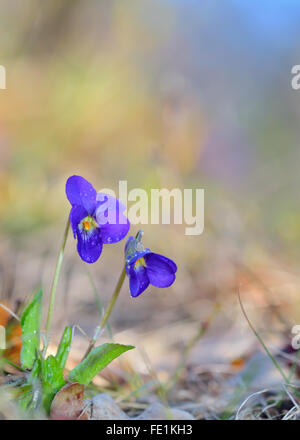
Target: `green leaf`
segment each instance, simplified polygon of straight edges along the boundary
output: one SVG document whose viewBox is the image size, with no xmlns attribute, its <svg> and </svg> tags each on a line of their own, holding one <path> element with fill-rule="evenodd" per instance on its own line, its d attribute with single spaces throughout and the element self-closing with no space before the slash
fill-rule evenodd
<svg viewBox="0 0 300 440">
<path fill-rule="evenodd" d="M 41 373 L 42 362 L 41 359 L 37 358 L 34 363 L 33 367 L 30 374 L 28 378 L 28 382 L 32 384 L 35 380 L 39 378 Z"/>
<path fill-rule="evenodd" d="M 40 290 L 35 296 L 33 300 L 27 306 L 24 311 L 21 318 L 22 338 L 21 361 L 22 367 L 27 369 L 31 369 L 33 365 L 37 355 L 40 345 L 40 330 L 41 312 L 42 290 Z"/>
<path fill-rule="evenodd" d="M 58 349 L 55 357 L 59 366 L 62 370 L 66 367 L 65 366 L 71 346 L 73 334 L 72 328 L 68 326 L 64 328 L 64 330 Z"/>
<path fill-rule="evenodd" d="M 109 343 L 106 343 L 93 349 L 86 358 L 82 361 L 73 369 L 69 372 L 68 379 L 74 382 L 77 382 L 81 384 L 86 385 L 105 367 L 113 360 L 119 356 L 123 353 L 134 348 L 133 346 Z"/>
<path fill-rule="evenodd" d="M 29 375 L 28 375 L 26 383 L 21 387 L 23 391 L 19 399 L 19 404 L 21 409 L 29 411 L 36 409 L 38 405 L 39 401 L 38 396 L 40 393 L 40 389 L 41 387 L 39 378 L 41 371 L 41 360 L 37 358 L 34 363 L 33 367 Z"/>
<path fill-rule="evenodd" d="M 32 386 L 28 385 L 27 385 L 23 387 L 22 388 L 22 393 L 19 398 L 18 401 L 20 408 L 25 411 L 26 410 L 30 410 L 32 405 Z"/>
<path fill-rule="evenodd" d="M 42 361 L 42 379 L 43 401 L 43 405 L 46 411 L 49 413 L 52 401 L 55 395 L 66 383 L 63 376 L 63 372 L 54 356 L 50 355 L 46 359 Z"/>
<path fill-rule="evenodd" d="M 22 368 L 20 365 L 16 364 L 13 362 L 3 357 L 0 357 L 1 362 L 2 362 L 0 365 L 2 368 L 2 363 L 5 364 L 6 363 L 12 366 L 18 370 L 24 372 L 26 372 L 26 369 Z"/>
</svg>

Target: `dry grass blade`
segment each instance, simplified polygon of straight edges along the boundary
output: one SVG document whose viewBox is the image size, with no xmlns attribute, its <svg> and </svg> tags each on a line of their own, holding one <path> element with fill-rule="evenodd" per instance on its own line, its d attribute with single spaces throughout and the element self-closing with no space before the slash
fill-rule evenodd
<svg viewBox="0 0 300 440">
<path fill-rule="evenodd" d="M 11 309 L 4 305 L 5 304 L 0 303 L 0 307 L 2 308 L 12 315 L 16 320 L 20 321 L 20 319 Z"/>
</svg>

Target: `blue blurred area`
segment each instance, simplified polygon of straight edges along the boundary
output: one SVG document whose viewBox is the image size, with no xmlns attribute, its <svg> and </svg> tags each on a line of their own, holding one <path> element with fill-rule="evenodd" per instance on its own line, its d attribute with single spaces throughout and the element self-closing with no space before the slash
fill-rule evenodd
<svg viewBox="0 0 300 440">
<path fill-rule="evenodd" d="M 178 57 L 176 61 L 179 65 L 183 54 L 183 64 L 185 64 L 189 55 L 188 64 L 192 64 L 200 69 L 205 66 L 212 68 L 224 67 L 226 71 L 234 73 L 236 69 L 241 70 L 247 75 L 247 68 L 259 77 L 263 70 L 267 76 L 273 73 L 278 75 L 278 70 L 284 69 L 284 63 L 293 61 L 299 53 L 298 44 L 300 33 L 299 23 L 300 13 L 300 2 L 290 0 L 286 1 L 280 0 L 276 1 L 258 0 L 251 1 L 245 0 L 227 0 L 223 2 L 213 0 L 199 1 L 190 0 L 180 1 L 168 3 L 176 4 L 176 30 L 174 37 L 180 47 L 184 47 L 186 51 L 177 52 Z"/>
</svg>

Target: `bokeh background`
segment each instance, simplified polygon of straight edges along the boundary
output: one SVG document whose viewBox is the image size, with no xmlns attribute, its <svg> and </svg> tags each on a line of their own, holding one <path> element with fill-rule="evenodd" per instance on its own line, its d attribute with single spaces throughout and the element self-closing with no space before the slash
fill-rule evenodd
<svg viewBox="0 0 300 440">
<path fill-rule="evenodd" d="M 210 365 L 206 369 L 220 371 L 251 351 L 257 342 L 244 321 L 237 299 L 239 285 L 251 318 L 262 334 L 272 339 L 280 335 L 288 340 L 291 326 L 300 322 L 300 220 L 299 183 L 300 92 L 291 88 L 291 67 L 300 63 L 300 4 L 295 0 L 201 0 L 73 0 L 26 0 L 2 0 L 0 19 L 0 63 L 7 71 L 7 90 L 0 90 L 0 267 L 1 295 L 11 306 L 30 297 L 38 285 L 43 285 L 47 303 L 51 281 L 69 207 L 63 190 L 68 175 L 79 174 L 91 181 L 96 188 L 111 188 L 117 191 L 119 180 L 128 180 L 128 188 L 205 188 L 205 232 L 199 236 L 184 236 L 185 225 L 145 225 L 145 245 L 174 259 L 178 265 L 177 281 L 169 290 L 151 288 L 136 300 L 130 299 L 127 282 L 111 318 L 116 340 L 133 344 L 145 352 L 163 379 L 180 357 L 200 325 L 218 304 L 218 313 L 207 336 L 191 349 L 188 365 Z M 70 236 L 58 291 L 53 332 L 54 342 L 65 324 L 79 324 L 90 336 L 99 320 L 99 312 L 95 304 L 94 286 L 104 306 L 108 301 L 122 266 L 124 242 L 105 247 L 101 259 L 92 266 L 83 264 L 76 253 L 75 242 Z M 79 334 L 72 354 L 75 360 L 87 343 Z M 142 356 L 135 361 L 136 368 L 144 369 Z M 133 225 L 131 233 L 135 234 L 139 228 Z"/>
</svg>

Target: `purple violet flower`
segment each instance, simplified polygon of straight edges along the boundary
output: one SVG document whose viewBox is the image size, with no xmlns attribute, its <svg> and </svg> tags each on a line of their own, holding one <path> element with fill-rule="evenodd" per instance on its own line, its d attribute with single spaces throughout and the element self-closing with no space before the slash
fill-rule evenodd
<svg viewBox="0 0 300 440">
<path fill-rule="evenodd" d="M 136 297 L 140 295 L 150 284 L 157 287 L 164 288 L 169 287 L 175 281 L 177 269 L 176 264 L 170 259 L 164 256 L 151 252 L 149 248 L 144 248 L 141 242 L 142 231 L 140 231 L 137 237 L 129 237 L 125 246 L 126 272 L 129 278 L 129 284 L 131 296 Z"/>
<path fill-rule="evenodd" d="M 95 263 L 101 255 L 103 244 L 108 244 L 115 243 L 123 239 L 128 233 L 130 226 L 129 220 L 123 214 L 125 207 L 120 201 L 109 195 L 104 193 L 98 193 L 88 181 L 81 177 L 76 175 L 68 178 L 66 185 L 66 194 L 68 199 L 72 206 L 70 213 L 70 222 L 74 236 L 77 240 L 77 250 L 82 260 L 88 263 Z"/>
</svg>

